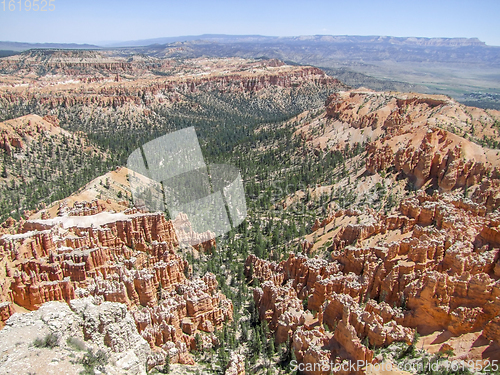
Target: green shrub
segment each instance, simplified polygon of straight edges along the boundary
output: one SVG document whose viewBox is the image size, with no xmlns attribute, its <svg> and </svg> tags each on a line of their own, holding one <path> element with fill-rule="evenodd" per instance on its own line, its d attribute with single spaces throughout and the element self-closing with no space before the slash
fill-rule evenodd
<svg viewBox="0 0 500 375">
<path fill-rule="evenodd" d="M 105 351 L 100 349 L 95 353 L 90 349 L 88 349 L 86 354 L 82 357 L 81 363 L 84 367 L 84 371 L 79 374 L 86 375 L 94 375 L 96 369 L 103 373 L 105 365 L 108 363 L 108 356 Z"/>
<path fill-rule="evenodd" d="M 77 337 L 68 337 L 66 341 L 67 344 L 72 348 L 78 351 L 82 351 L 86 349 L 86 346 L 84 341 Z"/>
<path fill-rule="evenodd" d="M 34 341 L 32 345 L 38 348 L 49 348 L 51 349 L 58 345 L 59 338 L 54 333 L 50 333 L 45 336 L 45 337 L 41 338 L 37 337 Z"/>
<path fill-rule="evenodd" d="M 170 363 L 171 363 L 170 356 L 167 354 L 165 357 L 165 364 L 159 369 L 158 370 L 159 373 L 164 374 L 169 374 L 171 370 Z"/>
</svg>

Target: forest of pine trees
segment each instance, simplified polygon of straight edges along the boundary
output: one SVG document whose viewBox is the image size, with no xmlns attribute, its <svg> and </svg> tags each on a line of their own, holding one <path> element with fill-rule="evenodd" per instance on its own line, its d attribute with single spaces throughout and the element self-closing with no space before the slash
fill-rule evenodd
<svg viewBox="0 0 500 375">
<path fill-rule="evenodd" d="M 148 141 L 171 131 L 194 125 L 207 163 L 225 163 L 233 165 L 241 171 L 246 191 L 248 216 L 240 226 L 218 239 L 217 248 L 212 254 L 195 254 L 187 248 L 179 250 L 192 266 L 194 275 L 203 276 L 207 271 L 215 274 L 222 292 L 234 303 L 234 319 L 217 332 L 218 345 L 211 349 L 199 349 L 195 359 L 206 367 L 203 373 L 224 374 L 231 352 L 245 354 L 247 373 L 267 374 L 290 373 L 289 364 L 295 358 L 288 342 L 276 348 L 273 335 L 265 321 L 261 322 L 254 304 L 251 290 L 259 282 L 246 279 L 244 272 L 244 261 L 250 253 L 278 262 L 288 257 L 289 252 L 300 252 L 299 242 L 310 230 L 316 216 L 325 214 L 326 197 L 311 199 L 308 188 L 321 184 L 330 184 L 345 176 L 345 162 L 365 151 L 363 145 L 325 153 L 315 153 L 308 149 L 304 141 L 293 135 L 298 122 L 293 117 L 307 108 L 318 108 L 318 115 L 331 88 L 318 88 L 298 89 L 286 98 L 271 97 L 266 99 L 214 92 L 202 92 L 188 98 L 199 106 L 195 109 L 187 104 L 170 107 L 153 106 L 151 116 L 131 118 L 125 108 L 94 108 L 90 116 L 82 116 L 88 109 L 73 107 L 60 107 L 58 114 L 62 127 L 73 132 L 83 132 L 90 142 L 100 150 L 99 154 L 88 155 L 83 152 L 76 139 L 70 138 L 63 144 L 54 146 L 46 142 L 40 142 L 24 152 L 24 161 L 4 155 L 2 165 L 0 215 L 19 217 L 23 210 L 37 208 L 40 203 L 49 203 L 70 194 L 92 179 L 120 165 L 124 165 L 131 151 Z M 33 112 L 42 115 L 49 113 L 49 109 L 36 102 L 18 104 L 9 108 L 3 119 Z M 306 191 L 308 195 L 284 211 L 280 203 L 287 195 L 300 190 Z M 346 206 L 353 200 L 348 191 L 336 191 L 328 198 Z M 15 187 L 6 182 L 6 175 L 23 173 L 31 178 L 25 182 L 13 179 Z M 169 373 L 171 365 L 168 361 L 158 372 Z M 200 343 L 204 332 L 199 332 L 196 340 Z M 312 114 L 301 121 L 311 120 Z"/>
</svg>

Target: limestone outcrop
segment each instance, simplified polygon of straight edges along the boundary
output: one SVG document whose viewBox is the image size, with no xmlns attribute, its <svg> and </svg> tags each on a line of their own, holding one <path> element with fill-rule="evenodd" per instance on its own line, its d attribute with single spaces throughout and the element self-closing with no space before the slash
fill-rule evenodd
<svg viewBox="0 0 500 375">
<path fill-rule="evenodd" d="M 101 303 L 92 297 L 70 301 L 70 304 L 54 301 L 43 304 L 38 310 L 28 313 L 12 315 L 6 322 L 6 326 L 0 332 L 0 346 L 4 354 L 1 374 L 35 372 L 41 374 L 50 374 L 55 372 L 51 362 L 56 357 L 55 364 L 69 374 L 79 374 L 83 369 L 80 361 L 87 349 L 95 353 L 99 350 L 103 351 L 108 359 L 104 369 L 108 373 L 113 374 L 126 373 L 138 375 L 145 375 L 147 361 L 151 353 L 150 347 L 138 332 L 134 320 L 124 304 L 108 302 Z M 51 350 L 32 346 L 35 339 L 42 339 L 48 335 L 53 335 L 56 339 L 56 346 Z"/>
<path fill-rule="evenodd" d="M 208 59 L 194 59 L 187 65 L 171 60 L 167 61 L 153 58 L 128 60 L 122 57 L 108 57 L 97 51 L 48 51 L 48 55 L 44 57 L 45 51 L 27 51 L 21 56 L 4 58 L 0 63 L 0 71 L 4 73 L 28 74 L 33 70 L 37 73 L 44 70 L 59 71 L 61 77 L 80 81 L 86 84 L 87 91 L 84 95 L 64 89 L 66 95 L 55 95 L 41 91 L 28 90 L 24 89 L 0 93 L 0 101 L 6 103 L 16 103 L 34 100 L 38 100 L 41 105 L 51 108 L 62 106 L 95 105 L 105 108 L 135 106 L 145 113 L 150 113 L 150 107 L 156 103 L 170 104 L 182 101 L 185 95 L 213 90 L 223 93 L 255 93 L 270 88 L 288 89 L 302 85 L 327 85 L 341 89 L 348 89 L 340 81 L 327 75 L 318 68 L 307 66 L 293 66 L 274 59 L 268 60 L 252 61 L 235 58 L 226 60 L 222 65 Z M 128 81 L 120 82 L 122 75 L 153 79 Z M 161 82 L 155 79 L 159 70 L 165 73 Z M 52 82 L 54 78 L 45 74 L 42 79 Z M 183 70 L 190 70 L 190 74 L 175 74 Z M 114 74 L 115 79 L 110 79 L 109 74 Z M 102 81 L 107 83 L 104 87 Z"/>
<path fill-rule="evenodd" d="M 10 318 L 10 316 L 14 314 L 14 308 L 11 302 L 9 301 L 5 302 L 0 303 L 0 320 L 2 323 L 6 321 L 6 320 Z"/>
<path fill-rule="evenodd" d="M 194 360 L 188 352 L 192 349 L 197 349 L 194 340 L 194 336 L 198 330 L 212 333 L 216 329 L 220 329 L 224 322 L 232 320 L 233 314 L 233 309 L 231 301 L 227 300 L 225 296 L 217 290 L 217 282 L 213 274 L 208 273 L 201 279 L 187 280 L 177 285 L 176 289 L 165 293 L 161 301 L 151 307 L 147 307 L 133 312 L 138 329 L 141 334 L 151 346 L 161 348 L 171 356 L 171 361 L 187 364 L 194 364 Z"/>
<path fill-rule="evenodd" d="M 493 167 L 491 163 L 487 162 L 481 147 L 465 140 L 461 140 L 456 136 L 445 130 L 436 128 L 428 130 L 423 137 L 416 136 L 404 142 L 404 135 L 399 137 L 402 144 L 398 150 L 386 143 L 379 144 L 371 144 L 367 149 L 367 172 L 374 173 L 392 167 L 397 171 L 403 173 L 413 180 L 416 188 L 423 186 L 427 181 L 432 180 L 444 191 L 472 186 L 479 183 L 487 175 L 491 174 Z"/>
<path fill-rule="evenodd" d="M 485 205 L 456 194 L 435 194 L 431 196 L 420 190 L 416 195 L 402 200 L 396 214 L 386 215 L 369 210 L 362 212 L 341 210 L 339 217 L 357 216 L 357 223 L 344 225 L 332 238 L 331 259 L 327 260 L 292 254 L 285 260 L 278 263 L 263 260 L 251 255 L 246 259 L 245 270 L 248 279 L 258 279 L 261 286 L 254 288 L 254 298 L 261 320 L 267 320 L 277 343 L 291 342 L 298 360 L 310 363 L 320 363 L 325 360 L 336 363 L 345 360 L 373 361 L 373 347 L 386 347 L 395 342 L 411 343 L 416 331 L 426 333 L 445 330 L 456 336 L 475 332 L 497 342 L 500 308 L 500 245 L 498 236 L 500 221 L 497 212 L 491 212 Z"/>
<path fill-rule="evenodd" d="M 246 264 L 246 272 L 248 276 L 257 278 L 262 282 L 261 286 L 254 289 L 254 299 L 261 319 L 267 321 L 271 330 L 275 333 L 276 345 L 290 340 L 298 360 L 309 363 L 335 362 L 345 359 L 371 362 L 374 354 L 360 342 L 367 340 L 373 345 L 386 346 L 396 341 L 411 342 L 414 331 L 395 322 L 396 317 L 401 323 L 404 316 L 391 308 L 385 303 L 379 304 L 371 299 L 364 309 L 359 307 L 359 289 L 349 289 L 349 284 L 358 283 L 359 279 L 354 275 L 350 278 L 343 275 L 339 264 L 315 258 L 310 259 L 304 256 L 291 255 L 288 259 L 278 264 L 261 260 L 250 254 Z M 265 280 L 269 269 L 273 269 L 273 275 L 281 275 Z M 317 316 L 312 319 L 311 312 Z"/>
<path fill-rule="evenodd" d="M 201 278 L 189 279 L 185 276 L 192 273 L 190 265 L 177 253 L 178 241 L 172 222 L 167 220 L 162 213 L 143 213 L 133 208 L 117 213 L 106 211 L 99 201 L 88 202 L 75 202 L 72 207 L 65 205 L 57 217 L 23 221 L 17 234 L 5 234 L 0 239 L 0 249 L 5 265 L 5 281 L 2 285 L 0 313 L 3 321 L 13 314 L 12 302 L 29 310 L 40 309 L 46 302 L 59 301 L 70 303 L 73 310 L 84 311 L 90 298 L 99 306 L 114 306 L 117 315 L 128 316 L 127 308 L 132 311 L 131 318 L 134 326 L 158 356 L 159 361 L 149 360 L 150 364 L 161 363 L 168 353 L 172 363 L 194 364 L 190 351 L 195 349 L 194 336 L 199 330 L 211 333 L 233 318 L 233 304 L 218 289 L 218 283 L 213 274 L 208 273 Z M 107 345 L 113 349 L 116 345 L 112 334 L 104 332 L 99 326 L 111 327 L 113 322 L 96 310 L 96 316 L 84 327 L 85 339 L 100 341 L 103 334 Z M 191 235 L 200 235 L 191 231 Z M 87 320 L 92 318 L 87 314 Z"/>
<path fill-rule="evenodd" d="M 483 110 L 465 106 L 446 96 L 391 92 L 376 92 L 365 89 L 341 91 L 328 96 L 325 106 L 326 113 L 298 128 L 295 134 L 302 137 L 315 151 L 341 151 L 364 146 L 366 153 L 366 170 L 369 174 L 393 172 L 397 172 L 409 178 L 412 185 L 417 189 L 430 182 L 439 187 L 441 192 L 448 192 L 454 189 L 471 187 L 498 174 L 500 166 L 500 157 L 488 141 L 497 139 L 497 125 L 500 121 L 500 114 L 496 111 Z M 490 200 L 489 205 L 494 204 L 494 195 L 489 198 L 483 192 L 483 197 Z M 485 142 L 490 145 L 484 148 Z M 483 190 L 489 189 L 484 185 Z"/>
</svg>

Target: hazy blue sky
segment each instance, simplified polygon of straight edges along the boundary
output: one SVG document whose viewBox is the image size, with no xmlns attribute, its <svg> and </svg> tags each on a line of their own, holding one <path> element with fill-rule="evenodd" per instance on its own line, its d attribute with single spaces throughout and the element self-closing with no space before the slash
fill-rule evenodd
<svg viewBox="0 0 500 375">
<path fill-rule="evenodd" d="M 54 0 L 55 12 L 27 11 L 19 9 L 19 0 L 15 0 L 16 11 L 8 11 L 9 0 L 5 0 L 6 10 L 0 0 L 0 40 L 31 42 L 61 42 L 96 43 L 210 33 L 239 34 L 253 34 L 285 36 L 324 34 L 335 35 L 376 35 L 442 37 L 477 37 L 490 45 L 500 45 L 500 0 L 453 1 L 449 0 L 413 0 L 383 1 L 369 0 L 289 1 L 255 0 L 212 1 L 208 0 L 164 1 L 147 0 L 143 1 L 117 0 L 104 1 L 88 0 Z"/>
</svg>

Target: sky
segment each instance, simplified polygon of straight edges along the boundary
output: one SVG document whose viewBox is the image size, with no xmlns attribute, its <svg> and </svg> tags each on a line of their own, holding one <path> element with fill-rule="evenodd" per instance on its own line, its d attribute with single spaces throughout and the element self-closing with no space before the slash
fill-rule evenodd
<svg viewBox="0 0 500 375">
<path fill-rule="evenodd" d="M 254 34 L 275 36 L 322 35 L 367 35 L 431 37 L 476 37 L 490 45 L 500 46 L 500 26 L 498 20 L 500 13 L 500 0 L 477 0 L 473 1 L 451 0 L 387 0 L 383 1 L 373 0 L 285 1 L 261 0 L 205 1 L 191 0 L 177 1 L 161 0 L 52 0 L 53 11 L 42 11 L 27 10 L 26 6 L 36 1 L 41 5 L 49 0 L 0 0 L 0 40 L 7 41 L 49 43 L 89 43 L 101 45 L 114 42 L 163 37 L 208 34 L 222 34 L 243 35 Z"/>
</svg>

